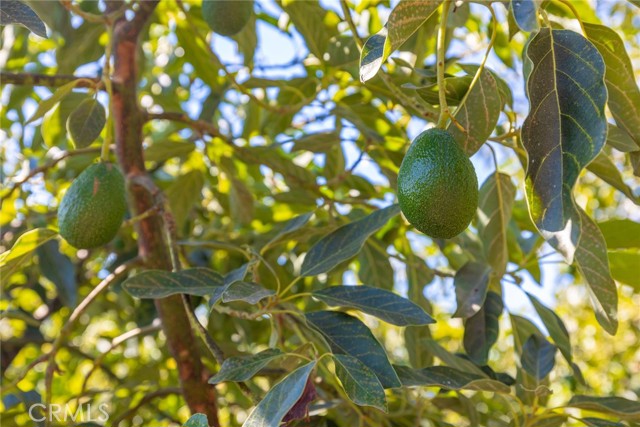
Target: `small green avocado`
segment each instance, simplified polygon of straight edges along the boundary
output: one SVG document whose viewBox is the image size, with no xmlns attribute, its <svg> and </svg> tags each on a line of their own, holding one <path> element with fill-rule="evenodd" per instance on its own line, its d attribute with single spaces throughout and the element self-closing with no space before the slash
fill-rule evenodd
<svg viewBox="0 0 640 427">
<path fill-rule="evenodd" d="M 253 11 L 253 0 L 202 0 L 202 14 L 205 21 L 215 33 L 225 36 L 231 36 L 240 32 L 248 22 Z"/>
<path fill-rule="evenodd" d="M 397 191 L 400 207 L 407 220 L 421 232 L 433 238 L 452 238 L 466 229 L 475 215 L 478 204 L 478 185 L 477 178 L 473 165 L 448 131 L 437 129 L 429 129 L 416 137 L 403 159 L 398 176 Z"/>
<path fill-rule="evenodd" d="M 60 234 L 68 243 L 77 248 L 86 249 L 104 245 L 113 239 L 121 226 L 127 208 L 124 178 L 116 166 L 110 163 L 100 162 L 90 166 L 77 177 L 66 192 L 60 204 L 58 212 L 58 221 Z"/>
</svg>

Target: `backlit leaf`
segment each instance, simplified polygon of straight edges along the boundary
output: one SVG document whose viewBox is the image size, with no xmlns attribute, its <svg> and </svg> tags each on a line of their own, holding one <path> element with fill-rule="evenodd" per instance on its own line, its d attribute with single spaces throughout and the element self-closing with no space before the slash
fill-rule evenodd
<svg viewBox="0 0 640 427">
<path fill-rule="evenodd" d="M 539 2 L 535 0 L 511 0 L 511 9 L 518 27 L 525 31 L 533 31 L 538 29 L 537 14 Z"/>
<path fill-rule="evenodd" d="M 624 194 L 628 198 L 636 204 L 640 206 L 640 197 L 635 195 L 633 190 L 625 183 L 623 178 L 619 169 L 607 155 L 602 151 L 587 167 L 588 170 L 593 173 L 613 187 Z"/>
<path fill-rule="evenodd" d="M 123 288 L 131 295 L 138 298 L 161 298 L 176 294 L 185 294 L 203 296 L 211 295 L 212 299 L 220 297 L 224 288 L 224 278 L 214 271 L 204 268 L 193 268 L 176 272 L 172 272 L 160 270 L 147 270 L 140 273 L 127 279 L 123 282 Z"/>
<path fill-rule="evenodd" d="M 209 384 L 216 384 L 227 381 L 240 382 L 248 380 L 258 373 L 258 372 L 272 361 L 285 355 L 278 349 L 271 348 L 252 355 L 231 357 L 225 359 L 218 373 L 209 379 Z"/>
<path fill-rule="evenodd" d="M 489 275 L 492 269 L 488 265 L 474 261 L 470 261 L 463 265 L 463 267 L 457 271 L 454 280 L 454 284 L 456 295 L 457 309 L 453 317 L 467 318 L 472 316 L 480 310 L 484 302 L 487 292 L 489 281 Z"/>
<path fill-rule="evenodd" d="M 336 375 L 340 381 L 348 397 L 355 403 L 362 406 L 371 406 L 387 412 L 387 404 L 384 389 L 376 376 L 368 367 L 355 357 L 343 354 L 334 354 L 333 358 L 335 362 L 335 367 Z"/>
<path fill-rule="evenodd" d="M 305 314 L 306 318 L 310 325 L 319 331 L 326 340 L 334 354 L 345 354 L 355 357 L 373 371 L 385 389 L 401 386 L 399 380 L 388 359 L 384 349 L 364 323 L 356 318 L 341 312 L 327 311 L 319 311 Z"/>
<path fill-rule="evenodd" d="M 608 252 L 608 257 L 613 278 L 618 281 L 633 287 L 636 291 L 640 291 L 640 276 L 638 267 L 640 264 L 640 250 L 636 249 L 630 249 L 626 250 L 616 250 Z"/>
<path fill-rule="evenodd" d="M 192 170 L 178 177 L 166 190 L 166 196 L 168 200 L 175 220 L 178 227 L 179 235 L 186 221 L 191 210 L 202 200 L 201 193 L 204 182 L 203 173 L 199 170 Z"/>
<path fill-rule="evenodd" d="M 242 425 L 244 427 L 275 427 L 279 426 L 283 418 L 296 403 L 302 395 L 310 375 L 315 366 L 315 362 L 311 362 L 298 368 L 289 374 L 281 381 L 271 388 L 262 401 L 256 406 Z"/>
<path fill-rule="evenodd" d="M 47 228 L 37 228 L 23 233 L 16 241 L 10 249 L 0 254 L 0 276 L 8 278 L 20 267 L 26 262 L 29 261 L 32 254 L 37 248 L 58 236 L 55 231 Z"/>
<path fill-rule="evenodd" d="M 68 94 L 77 86 L 80 80 L 75 80 L 56 89 L 52 96 L 40 102 L 34 114 L 29 118 L 25 124 L 28 124 L 42 117 L 49 111 Z"/>
<path fill-rule="evenodd" d="M 271 246 L 276 243 L 283 240 L 284 238 L 305 226 L 314 214 L 312 213 L 306 213 L 295 217 L 286 222 L 282 228 L 270 241 L 267 246 Z"/>
<path fill-rule="evenodd" d="M 146 161 L 162 162 L 174 157 L 182 157 L 187 155 L 194 151 L 196 147 L 194 143 L 185 141 L 159 141 L 153 143 L 144 150 L 144 157 Z"/>
<path fill-rule="evenodd" d="M 70 138 L 76 148 L 83 148 L 92 144 L 99 136 L 106 123 L 106 115 L 105 110 L 101 103 L 94 98 L 90 98 L 80 103 L 76 109 L 71 113 L 67 119 L 66 127 Z"/>
<path fill-rule="evenodd" d="M 638 146 L 628 133 L 616 126 L 608 122 L 607 142 L 606 143 L 617 150 L 625 153 L 630 152 L 638 151 L 639 150 Z"/>
<path fill-rule="evenodd" d="M 386 208 L 380 209 L 361 219 L 340 227 L 313 245 L 305 257 L 301 269 L 301 276 L 312 276 L 328 272 L 340 263 L 349 259 L 358 253 L 369 236 L 377 231 L 400 212 L 399 205 L 393 205 Z"/>
<path fill-rule="evenodd" d="M 360 78 L 363 83 L 373 78 L 391 53 L 399 48 L 414 33 L 436 11 L 442 0 L 431 0 L 419 1 L 403 0 L 392 10 L 387 23 L 382 30 L 368 38 L 363 47 L 360 59 Z"/>
<path fill-rule="evenodd" d="M 424 325 L 436 322 L 422 308 L 407 299 L 388 291 L 363 285 L 357 286 L 334 286 L 313 292 L 313 296 L 331 306 L 351 307 L 390 323 L 398 326 L 419 325 Z"/>
</svg>

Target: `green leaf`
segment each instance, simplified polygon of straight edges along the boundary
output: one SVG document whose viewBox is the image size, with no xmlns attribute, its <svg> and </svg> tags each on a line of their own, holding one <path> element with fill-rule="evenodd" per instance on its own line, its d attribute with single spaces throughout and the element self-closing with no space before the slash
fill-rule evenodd
<svg viewBox="0 0 640 427">
<path fill-rule="evenodd" d="M 268 392 L 264 398 L 254 409 L 242 425 L 244 427 L 274 427 L 279 426 L 283 418 L 296 403 L 302 395 L 309 377 L 315 366 L 315 362 L 311 362 L 300 367 L 288 375 Z"/>
<path fill-rule="evenodd" d="M 47 38 L 46 28 L 44 24 L 37 14 L 30 7 L 19 1 L 11 0 L 3 0 L 0 4 L 0 25 L 21 24 L 39 37 Z"/>
<path fill-rule="evenodd" d="M 301 276 L 312 276 L 328 272 L 340 263 L 349 259 L 359 252 L 367 238 L 385 225 L 390 219 L 399 214 L 400 210 L 398 205 L 393 205 L 386 208 L 378 210 L 361 219 L 340 227 L 313 245 L 305 257 L 301 269 Z"/>
<path fill-rule="evenodd" d="M 640 206 L 640 196 L 636 196 L 633 190 L 625 183 L 620 171 L 610 158 L 602 151 L 587 167 L 588 170 L 619 191 L 636 204 Z"/>
<path fill-rule="evenodd" d="M 50 240 L 37 248 L 36 252 L 38 256 L 38 264 L 43 275 L 55 285 L 59 298 L 64 305 L 71 308 L 75 308 L 77 304 L 77 295 L 76 268 L 71 259 L 59 251 L 59 243 L 55 240 Z"/>
<path fill-rule="evenodd" d="M 230 215 L 234 220 L 243 225 L 247 225 L 251 223 L 254 215 L 254 200 L 251 192 L 243 181 L 236 178 L 231 178 L 231 189 L 229 194 L 230 208 Z"/>
<path fill-rule="evenodd" d="M 209 425 L 207 417 L 205 414 L 198 413 L 193 415 L 192 415 L 183 426 L 184 427 L 209 427 Z"/>
<path fill-rule="evenodd" d="M 467 93 L 454 113 L 456 121 L 464 128 L 464 132 L 452 123 L 448 126 L 449 131 L 468 156 L 474 154 L 486 141 L 493 131 L 497 123 L 502 105 L 502 101 L 496 80 L 488 69 L 483 69 L 478 80 L 471 90 Z M 461 65 L 464 71 L 473 75 L 478 68 L 472 65 Z"/>
<path fill-rule="evenodd" d="M 306 225 L 313 215 L 313 213 L 306 213 L 295 217 L 286 222 L 284 226 L 269 242 L 266 246 L 270 247 L 279 242 L 296 231 L 300 229 Z"/>
<path fill-rule="evenodd" d="M 423 25 L 436 10 L 440 4 L 442 0 L 427 0 L 418 2 L 409 0 L 403 0 L 392 10 L 387 23 L 382 30 L 368 38 L 362 49 L 360 60 L 360 78 L 363 83 L 373 78 L 391 53 L 401 47 L 404 42 Z"/>
<path fill-rule="evenodd" d="M 384 290 L 363 285 L 356 286 L 335 286 L 313 292 L 313 296 L 331 306 L 337 306 L 354 308 L 392 324 L 399 326 L 418 325 L 424 325 L 436 322 L 423 309 L 414 303 L 391 292 Z"/>
<path fill-rule="evenodd" d="M 640 291 L 640 274 L 638 274 L 638 265 L 640 265 L 640 251 L 636 249 L 632 249 L 630 250 L 617 250 L 608 252 L 608 257 L 613 278 L 618 281 L 633 287 L 636 291 Z"/>
<path fill-rule="evenodd" d="M 538 380 L 544 379 L 551 371 L 555 364 L 555 359 L 556 347 L 540 335 L 532 334 L 525 342 L 522 348 L 521 363 L 524 370 Z"/>
<path fill-rule="evenodd" d="M 199 170 L 192 170 L 178 177 L 166 190 L 166 196 L 169 202 L 171 210 L 178 228 L 179 235 L 187 219 L 189 214 L 195 205 L 199 204 L 202 199 L 201 193 L 204 182 L 203 173 Z"/>
<path fill-rule="evenodd" d="M 489 352 L 491 348 L 497 341 L 499 332 L 499 318 L 504 308 L 501 296 L 493 292 L 489 291 L 482 307 L 477 313 L 465 320 L 464 326 L 465 326 L 463 342 L 465 351 L 474 362 L 479 365 L 488 365 L 488 360 Z"/>
<path fill-rule="evenodd" d="M 227 381 L 238 382 L 249 380 L 272 361 L 284 356 L 284 353 L 278 349 L 271 348 L 252 355 L 231 357 L 224 360 L 219 372 L 208 380 L 209 384 L 216 384 Z"/>
<path fill-rule="evenodd" d="M 327 311 L 319 311 L 305 314 L 305 316 L 310 325 L 317 329 L 327 341 L 333 354 L 346 354 L 357 358 L 376 374 L 384 388 L 391 388 L 400 386 L 399 380 L 388 359 L 384 349 L 364 323 L 356 318 L 341 312 Z"/>
<path fill-rule="evenodd" d="M 40 102 L 35 112 L 24 124 L 28 124 L 32 122 L 41 118 L 54 107 L 59 102 L 73 90 L 78 84 L 81 80 L 75 80 L 56 89 L 52 96 Z"/>
<path fill-rule="evenodd" d="M 222 301 L 225 303 L 235 301 L 243 301 L 255 305 L 260 301 L 275 294 L 274 290 L 269 290 L 258 284 L 249 282 L 237 281 L 227 286 L 222 295 Z"/>
<path fill-rule="evenodd" d="M 445 78 L 445 95 L 448 106 L 457 106 L 464 98 L 474 77 L 472 76 L 466 75 L 464 76 L 453 76 Z M 414 89 L 419 96 L 428 103 L 434 105 L 439 104 L 439 95 L 438 86 L 435 82 L 425 86 L 416 86 L 410 83 L 402 85 L 405 88 L 410 89 Z"/>
<path fill-rule="evenodd" d="M 335 368 L 336 374 L 350 400 L 361 406 L 371 406 L 387 412 L 387 403 L 384 389 L 376 376 L 368 367 L 355 357 L 343 354 L 334 354 L 333 358 L 335 362 Z"/>
<path fill-rule="evenodd" d="M 30 260 L 32 254 L 37 248 L 58 236 L 58 233 L 48 228 L 38 228 L 24 233 L 19 237 L 10 249 L 0 254 L 0 277 L 8 278 L 19 269 L 22 265 Z"/>
<path fill-rule="evenodd" d="M 320 133 L 314 133 L 306 135 L 295 140 L 292 148 L 291 149 L 292 152 L 304 150 L 316 153 L 323 153 L 340 144 L 341 140 L 339 135 L 335 132 L 324 132 Z"/>
<path fill-rule="evenodd" d="M 40 129 L 40 132 L 44 142 L 49 147 L 55 147 L 64 148 L 70 146 L 66 127 L 66 122 L 68 117 L 86 97 L 85 93 L 71 92 L 61 99 L 57 106 L 44 115 Z"/>
<path fill-rule="evenodd" d="M 394 271 L 388 257 L 382 254 L 371 244 L 367 242 L 364 245 L 358 256 L 358 260 L 360 265 L 358 271 L 358 276 L 361 282 L 365 283 L 377 288 L 392 290 L 394 283 Z"/>
<path fill-rule="evenodd" d="M 615 422 L 608 420 L 592 417 L 588 417 L 580 419 L 585 425 L 592 427 L 624 427 L 624 424 L 619 422 Z"/>
<path fill-rule="evenodd" d="M 327 64 L 333 67 L 340 67 L 350 65 L 358 61 L 360 57 L 359 49 L 353 36 L 349 35 L 338 35 L 340 36 L 335 36 L 330 39 L 325 53 L 323 54 L 323 58 Z"/>
<path fill-rule="evenodd" d="M 633 419 L 640 416 L 640 402 L 631 400 L 625 398 L 612 396 L 610 397 L 602 397 L 579 395 L 574 395 L 566 406 L 590 410 L 603 413 L 615 415 L 625 419 Z"/>
<path fill-rule="evenodd" d="M 637 132 L 640 128 L 640 91 L 632 65 L 623 41 L 616 31 L 606 26 L 584 22 L 584 29 L 587 37 L 595 46 L 601 54 L 606 66 L 605 80 L 608 91 L 608 106 L 617 125 L 635 140 L 638 148 L 640 148 L 640 136 Z"/>
<path fill-rule="evenodd" d="M 535 0 L 511 0 L 511 10 L 518 26 L 518 27 L 524 31 L 534 31 L 538 29 L 537 14 L 539 3 Z"/>
<path fill-rule="evenodd" d="M 337 25 L 328 25 L 329 18 L 327 10 L 322 7 L 319 2 L 311 2 L 298 0 L 294 1 L 283 2 L 283 9 L 289 16 L 291 20 L 306 42 L 306 46 L 315 57 L 321 60 L 325 60 L 324 54 L 327 50 L 330 38 L 338 35 L 337 29 Z"/>
<path fill-rule="evenodd" d="M 457 370 L 474 374 L 482 377 L 486 377 L 486 374 L 477 366 L 472 362 L 465 358 L 452 354 L 434 340 L 424 340 L 423 343 L 424 347 L 429 350 L 429 352 L 439 359 L 445 364 Z"/>
<path fill-rule="evenodd" d="M 616 126 L 608 122 L 607 142 L 606 143 L 617 150 L 626 153 L 631 152 L 638 151 L 638 146 L 628 133 Z"/>
<path fill-rule="evenodd" d="M 516 188 L 508 175 L 501 173 L 494 173 L 488 177 L 481 187 L 479 193 L 479 203 L 477 217 L 477 225 L 479 237 L 483 243 L 485 255 L 495 277 L 500 278 L 504 275 L 508 260 L 507 235 L 507 229 L 511 216 L 516 193 Z"/>
<path fill-rule="evenodd" d="M 531 294 L 527 293 L 528 296 L 549 334 L 560 351 L 570 365 L 572 364 L 572 353 L 569 333 L 560 317 L 552 310 L 544 305 Z"/>
<path fill-rule="evenodd" d="M 527 83 L 531 106 L 531 110 L 522 127 L 522 141 L 528 152 L 529 160 L 526 182 L 526 193 L 531 215 L 544 238 L 571 263 L 575 262 L 591 289 L 597 320 L 612 335 L 617 328 L 617 295 L 615 285 L 610 275 L 603 239 L 594 223 L 574 202 L 572 191 L 581 170 L 596 157 L 604 144 L 607 130 L 604 110 L 607 94 L 604 82 L 604 63 L 596 48 L 579 34 L 566 30 L 550 30 L 545 28 L 533 37 L 527 49 L 527 56 L 534 65 Z"/>
<path fill-rule="evenodd" d="M 473 261 L 469 261 L 462 266 L 456 273 L 454 280 L 454 284 L 457 304 L 457 309 L 453 317 L 469 318 L 478 312 L 481 308 L 484 302 L 487 292 L 491 267 L 485 264 Z"/>
<path fill-rule="evenodd" d="M 530 427 L 558 427 L 565 426 L 568 416 L 563 414 L 550 413 L 552 414 L 546 414 L 536 419 L 534 417 Z"/>
<path fill-rule="evenodd" d="M 104 108 L 100 102 L 93 98 L 89 98 L 84 101 L 71 113 L 67 119 L 66 126 L 67 131 L 71 140 L 74 144 L 76 148 L 84 148 L 92 144 L 100 135 L 106 123 L 106 113 Z"/>
<path fill-rule="evenodd" d="M 452 368 L 451 367 L 439 366 L 428 367 L 420 370 L 402 366 L 395 365 L 394 367 L 400 378 L 404 387 L 426 387 L 435 386 L 450 390 L 464 390 L 487 391 L 506 394 L 510 393 L 510 387 L 502 382 Z"/>
<path fill-rule="evenodd" d="M 131 295 L 138 298 L 161 298 L 177 294 L 184 294 L 202 296 L 210 295 L 212 299 L 216 299 L 220 297 L 224 289 L 224 279 L 221 275 L 214 271 L 206 268 L 193 268 L 176 272 L 172 272 L 160 270 L 148 270 L 128 278 L 123 283 L 123 288 Z"/>
<path fill-rule="evenodd" d="M 145 149 L 144 154 L 145 161 L 162 162 L 175 157 L 183 157 L 193 152 L 196 148 L 194 143 L 185 141 L 158 141 L 160 142 L 155 142 Z"/>
</svg>

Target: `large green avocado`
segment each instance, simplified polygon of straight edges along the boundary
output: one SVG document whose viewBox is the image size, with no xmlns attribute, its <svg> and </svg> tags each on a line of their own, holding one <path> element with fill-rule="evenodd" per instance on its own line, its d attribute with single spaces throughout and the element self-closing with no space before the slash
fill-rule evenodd
<svg viewBox="0 0 640 427">
<path fill-rule="evenodd" d="M 124 178 L 116 166 L 110 163 L 101 162 L 90 166 L 77 177 L 66 192 L 60 204 L 58 212 L 58 221 L 60 234 L 68 243 L 77 248 L 87 249 L 104 245 L 113 239 L 121 226 L 127 207 L 125 195 L 125 187 Z"/>
<path fill-rule="evenodd" d="M 429 129 L 416 137 L 403 159 L 398 176 L 398 196 L 400 207 L 407 220 L 421 232 L 433 238 L 452 238 L 466 229 L 474 216 L 478 205 L 478 183 L 474 167 L 464 152 L 458 145 L 450 133 L 439 129 Z"/>
<path fill-rule="evenodd" d="M 215 33 L 225 36 L 231 36 L 240 32 L 248 22 L 253 11 L 253 0 L 202 0 L 202 12 L 204 20 Z"/>
</svg>

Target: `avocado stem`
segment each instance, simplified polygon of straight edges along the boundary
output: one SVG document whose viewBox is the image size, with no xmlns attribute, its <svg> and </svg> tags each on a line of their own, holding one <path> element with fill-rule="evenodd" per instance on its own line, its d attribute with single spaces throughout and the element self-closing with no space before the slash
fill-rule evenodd
<svg viewBox="0 0 640 427">
<path fill-rule="evenodd" d="M 446 97 L 446 89 L 444 80 L 445 62 L 445 56 L 446 52 L 445 39 L 447 19 L 449 12 L 451 0 L 445 0 L 443 3 L 441 17 L 437 37 L 437 55 L 436 64 L 438 91 L 439 96 L 440 112 L 439 118 L 436 127 L 441 129 L 445 129 L 447 120 L 450 115 L 447 104 Z"/>
</svg>

